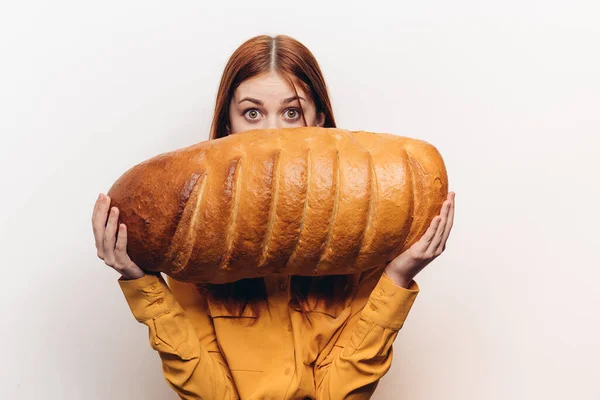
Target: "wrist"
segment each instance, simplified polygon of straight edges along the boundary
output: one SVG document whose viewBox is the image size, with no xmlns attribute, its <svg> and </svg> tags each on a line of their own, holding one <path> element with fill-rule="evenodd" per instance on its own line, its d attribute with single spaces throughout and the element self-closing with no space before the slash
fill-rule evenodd
<svg viewBox="0 0 600 400">
<path fill-rule="evenodd" d="M 145 276 L 147 274 L 143 273 L 140 273 L 142 274 L 135 274 L 131 275 L 127 274 L 121 275 L 121 280 L 132 280 L 139 279 Z"/>
<path fill-rule="evenodd" d="M 392 280 L 397 286 L 405 288 L 408 288 L 413 278 L 411 277 L 405 276 L 401 274 L 391 272 L 387 268 L 384 270 L 384 274 Z"/>
</svg>

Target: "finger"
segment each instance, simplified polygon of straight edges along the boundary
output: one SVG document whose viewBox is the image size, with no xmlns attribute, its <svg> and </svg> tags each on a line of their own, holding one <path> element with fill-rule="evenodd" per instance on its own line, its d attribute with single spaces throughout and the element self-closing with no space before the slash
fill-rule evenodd
<svg viewBox="0 0 600 400">
<path fill-rule="evenodd" d="M 118 265 L 125 267 L 129 263 L 130 259 L 127 253 L 127 230 L 125 224 L 121 223 L 118 228 L 118 231 L 115 248 L 115 260 Z"/>
<path fill-rule="evenodd" d="M 95 211 L 94 211 L 92 224 L 95 240 L 96 247 L 101 258 L 105 257 L 104 256 L 104 247 L 103 243 L 105 231 L 105 227 L 107 222 L 107 217 L 108 209 L 110 204 L 110 200 L 107 196 L 103 196 L 101 200 L 100 198 L 96 203 Z"/>
<path fill-rule="evenodd" d="M 105 231 L 103 242 L 104 249 L 105 261 L 108 265 L 114 265 L 115 256 L 114 251 L 115 251 L 116 233 L 116 229 L 118 218 L 118 209 L 115 207 L 111 207 L 111 211 L 109 216 L 107 225 Z"/>
<path fill-rule="evenodd" d="M 92 219 L 92 223 L 93 223 L 99 204 L 101 200 L 101 195 L 100 193 L 95 202 L 94 206 L 91 221 Z"/>
<path fill-rule="evenodd" d="M 438 251 L 442 251 L 445 247 L 446 243 L 451 231 L 453 224 L 454 216 L 455 204 L 454 195 L 451 202 L 447 220 L 443 235 L 442 240 L 438 248 Z"/>
<path fill-rule="evenodd" d="M 95 233 L 95 222 L 97 218 L 100 206 L 103 200 L 100 195 L 99 196 L 95 202 L 91 218 L 92 226 Z"/>
<path fill-rule="evenodd" d="M 440 216 L 440 222 L 437 227 L 434 237 L 432 239 L 428 249 L 433 251 L 437 250 L 442 239 L 442 237 L 445 227 L 447 221 L 448 211 L 450 203 L 447 201 L 443 204 Z"/>
<path fill-rule="evenodd" d="M 429 227 L 425 233 L 417 243 L 416 242 L 417 247 L 424 251 L 430 246 L 430 244 L 434 237 L 439 225 L 441 217 L 438 215 L 431 222 Z"/>
</svg>

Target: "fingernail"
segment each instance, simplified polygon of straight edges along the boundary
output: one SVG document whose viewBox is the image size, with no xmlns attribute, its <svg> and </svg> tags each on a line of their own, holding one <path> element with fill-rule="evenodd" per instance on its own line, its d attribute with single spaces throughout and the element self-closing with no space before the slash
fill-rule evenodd
<svg viewBox="0 0 600 400">
<path fill-rule="evenodd" d="M 99 199 L 103 198 L 102 197 L 102 193 L 99 193 L 98 198 Z"/>
</svg>

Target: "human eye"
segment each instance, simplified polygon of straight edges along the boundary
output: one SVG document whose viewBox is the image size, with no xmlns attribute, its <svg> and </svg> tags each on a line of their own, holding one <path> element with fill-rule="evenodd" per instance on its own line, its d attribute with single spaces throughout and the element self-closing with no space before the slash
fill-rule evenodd
<svg viewBox="0 0 600 400">
<path fill-rule="evenodd" d="M 254 108 L 250 108 L 245 110 L 244 109 L 243 116 L 245 116 L 248 120 L 253 121 L 257 121 L 260 114 L 260 112 L 258 109 Z"/>
<path fill-rule="evenodd" d="M 297 120 L 301 115 L 301 113 L 299 109 L 295 108 L 289 108 L 284 111 L 284 115 L 289 119 L 293 121 Z"/>
</svg>

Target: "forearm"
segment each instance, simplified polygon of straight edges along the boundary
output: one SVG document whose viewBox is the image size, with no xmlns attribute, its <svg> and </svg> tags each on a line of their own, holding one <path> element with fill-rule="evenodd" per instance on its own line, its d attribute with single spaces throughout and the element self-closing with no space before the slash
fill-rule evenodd
<svg viewBox="0 0 600 400">
<path fill-rule="evenodd" d="M 356 332 L 347 344 L 326 368 L 320 370 L 321 378 L 317 385 L 318 400 L 340 400 L 344 399 L 367 400 L 371 397 L 379 381 L 387 372 L 391 366 L 392 358 L 392 344 L 397 335 L 398 331 L 383 328 L 361 317 L 356 328 Z"/>
<path fill-rule="evenodd" d="M 138 321 L 149 328 L 149 339 L 151 347 L 158 352 L 162 362 L 163 373 L 166 380 L 182 399 L 238 399 L 237 393 L 227 366 L 219 355 L 213 356 L 200 342 L 193 326 L 161 277 L 147 275 L 139 279 L 131 280 L 120 279 L 119 282 L 131 310 Z"/>
<path fill-rule="evenodd" d="M 418 293 L 419 289 L 416 282 L 412 281 L 404 288 L 399 286 L 388 275 L 382 275 L 377 285 L 371 294 L 355 325 L 351 336 L 346 344 L 332 359 L 328 360 L 329 364 L 318 366 L 316 375 L 317 383 L 318 398 L 323 400 L 346 399 L 369 399 L 373 393 L 379 381 L 387 372 L 391 366 L 393 351 L 392 345 L 399 332 Z"/>
</svg>

